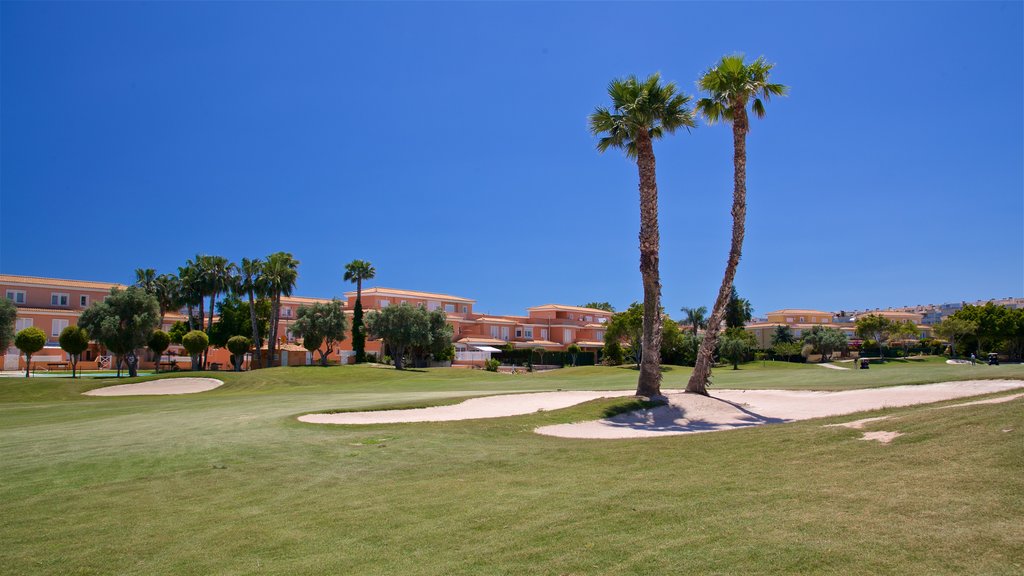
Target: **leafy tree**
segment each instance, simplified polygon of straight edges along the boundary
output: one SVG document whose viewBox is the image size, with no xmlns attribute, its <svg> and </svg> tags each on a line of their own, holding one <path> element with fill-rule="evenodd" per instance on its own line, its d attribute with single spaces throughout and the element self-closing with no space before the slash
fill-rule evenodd
<svg viewBox="0 0 1024 576">
<path fill-rule="evenodd" d="M 658 221 L 658 196 L 653 141 L 682 128 L 695 127 L 694 115 L 689 107 L 690 97 L 678 91 L 674 83 L 662 84 L 660 75 L 656 73 L 643 80 L 635 76 L 613 80 L 607 89 L 612 102 L 612 107 L 599 106 L 589 118 L 591 133 L 599 137 L 597 148 L 602 153 L 611 148 L 623 149 L 628 158 L 636 161 L 639 177 L 640 207 L 640 268 L 644 291 L 642 345 L 644 350 L 637 387 L 637 395 L 649 397 L 660 396 L 661 373 L 660 369 L 661 323 L 661 290 L 659 266 L 660 235 Z"/>
<path fill-rule="evenodd" d="M 747 105 L 759 119 L 765 115 L 764 103 L 774 96 L 785 95 L 788 90 L 786 86 L 768 81 L 773 65 L 760 58 L 748 64 L 741 55 L 724 56 L 717 64 L 702 75 L 697 85 L 709 95 L 697 101 L 696 109 L 711 124 L 724 120 L 732 124 L 734 152 L 734 180 L 733 201 L 731 213 L 733 218 L 731 243 L 727 264 L 696 364 L 685 391 L 706 395 L 720 326 L 733 292 L 733 283 L 741 255 L 745 231 L 746 201 L 746 138 L 749 128 Z"/>
<path fill-rule="evenodd" d="M 176 321 L 171 327 L 168 333 L 172 343 L 180 345 L 185 334 L 186 334 L 190 331 L 187 323 L 180 321 Z"/>
<path fill-rule="evenodd" d="M 831 360 L 832 353 L 837 350 L 845 349 L 848 344 L 848 340 L 845 334 L 839 329 L 819 325 L 815 325 L 803 334 L 803 342 L 810 345 L 821 354 L 821 362 L 827 362 Z"/>
<path fill-rule="evenodd" d="M 84 311 L 79 319 L 79 325 L 86 329 L 89 334 L 117 356 L 119 377 L 122 361 L 127 361 L 128 370 L 131 377 L 137 376 L 138 366 L 137 350 L 145 347 L 152 332 L 159 324 L 159 306 L 155 297 L 147 293 L 141 288 L 133 286 L 123 290 L 116 288 L 111 289 L 110 294 L 104 301 L 94 303 Z"/>
<path fill-rule="evenodd" d="M 153 352 L 155 360 L 156 371 L 159 372 L 160 360 L 163 354 L 169 347 L 171 343 L 171 338 L 168 333 L 158 329 L 153 331 L 151 334 L 147 344 L 148 348 Z"/>
<path fill-rule="evenodd" d="M 591 302 L 584 304 L 579 307 L 596 309 L 606 311 L 610 313 L 614 313 L 615 311 L 614 307 L 608 302 Z"/>
<path fill-rule="evenodd" d="M 227 343 L 227 348 L 232 354 L 231 360 L 236 371 L 240 371 L 245 354 L 251 349 L 252 341 L 245 336 L 239 335 L 230 337 Z"/>
<path fill-rule="evenodd" d="M 881 359 L 884 363 L 884 343 L 889 339 L 894 327 L 894 323 L 886 317 L 875 314 L 869 314 L 857 318 L 855 323 L 856 327 L 856 334 L 863 339 L 873 339 L 878 343 Z"/>
<path fill-rule="evenodd" d="M 204 278 L 205 274 L 201 268 L 201 258 L 198 254 L 194 259 L 187 260 L 185 266 L 178 268 L 179 290 L 180 304 L 186 306 L 188 329 L 202 328 L 202 319 L 205 315 L 204 310 L 205 282 Z M 198 322 L 195 315 L 195 308 L 198 307 Z"/>
<path fill-rule="evenodd" d="M 5 352 L 14 340 L 17 314 L 17 308 L 15 304 L 9 300 L 5 298 L 0 299 L 0 352 Z"/>
<path fill-rule="evenodd" d="M 14 341 L 15 345 L 24 355 L 26 359 L 26 377 L 30 376 L 30 365 L 31 356 L 44 348 L 46 343 L 46 336 L 44 332 L 36 327 L 30 326 L 18 332 L 15 336 Z"/>
<path fill-rule="evenodd" d="M 707 306 L 700 306 L 692 308 L 686 307 L 681 308 L 681 311 L 685 314 L 685 318 L 684 322 L 691 327 L 692 334 L 697 335 L 701 329 L 705 329 L 707 325 Z"/>
<path fill-rule="evenodd" d="M 268 339 L 268 353 L 269 365 L 274 366 L 277 359 L 275 354 L 279 335 L 281 297 L 286 296 L 291 296 L 297 280 L 299 263 L 290 253 L 278 252 L 268 256 L 263 268 L 263 277 L 268 295 L 271 301 L 271 316 L 270 333 Z"/>
<path fill-rule="evenodd" d="M 747 340 L 733 335 L 726 334 L 720 339 L 719 348 L 719 354 L 730 361 L 734 370 L 738 370 L 738 365 L 749 353 L 751 349 Z"/>
<path fill-rule="evenodd" d="M 191 357 L 193 371 L 200 369 L 200 356 L 209 348 L 209 339 L 206 333 L 199 330 L 192 330 L 182 338 L 182 344 Z"/>
<path fill-rule="evenodd" d="M 703 338 L 701 335 L 696 335 L 691 333 L 687 333 L 682 335 L 680 346 L 680 354 L 681 356 L 680 365 L 691 366 L 695 364 L 697 355 Z"/>
<path fill-rule="evenodd" d="M 912 340 L 915 340 L 919 337 L 920 331 L 915 323 L 909 319 L 902 322 L 894 321 L 891 338 L 902 342 L 904 346 L 904 356 L 909 356 L 909 347 Z"/>
<path fill-rule="evenodd" d="M 735 287 L 733 286 L 731 295 L 727 305 L 725 316 L 726 328 L 742 328 L 752 319 L 753 313 L 753 308 L 749 301 L 739 296 Z"/>
<path fill-rule="evenodd" d="M 320 353 L 320 362 L 322 366 L 327 366 L 327 357 L 334 351 L 335 345 L 345 339 L 348 326 L 341 302 L 335 299 L 328 303 L 317 302 L 309 306 L 300 306 L 297 312 L 297 318 L 290 328 L 291 332 L 297 337 L 303 339 L 303 346 L 311 353 L 316 352 Z"/>
<path fill-rule="evenodd" d="M 801 354 L 802 344 L 797 342 L 780 342 L 773 344 L 773 351 L 776 356 L 780 356 L 786 359 L 786 361 L 791 361 L 793 357 Z"/>
<path fill-rule="evenodd" d="M 611 317 L 605 332 L 605 345 L 612 341 L 618 341 L 627 340 L 635 363 L 639 366 L 642 360 L 642 344 L 644 307 L 637 302 L 633 302 L 626 311 L 615 314 Z"/>
<path fill-rule="evenodd" d="M 569 355 L 571 359 L 571 366 L 575 367 L 577 364 L 577 358 L 579 354 L 582 350 L 576 343 L 570 343 L 566 350 Z"/>
<path fill-rule="evenodd" d="M 452 362 L 455 357 L 455 345 L 450 343 L 439 351 L 433 354 L 433 360 L 436 362 Z"/>
<path fill-rule="evenodd" d="M 617 366 L 623 364 L 624 360 L 624 356 L 621 344 L 618 340 L 609 340 L 606 338 L 603 350 L 603 360 L 607 365 Z"/>
<path fill-rule="evenodd" d="M 88 349 L 90 338 L 87 330 L 78 326 L 66 326 L 59 335 L 59 342 L 60 346 L 70 357 L 72 368 L 72 378 L 76 377 L 77 366 L 81 353 Z"/>
<path fill-rule="evenodd" d="M 357 259 L 345 265 L 345 271 L 343 279 L 348 282 L 356 282 L 357 292 L 353 315 L 352 337 L 356 363 L 362 363 L 366 361 L 365 344 L 366 334 L 363 309 L 361 302 L 361 289 L 363 281 L 373 279 L 376 272 L 371 262 Z"/>
<path fill-rule="evenodd" d="M 407 304 L 391 305 L 379 311 L 370 311 L 366 316 L 368 332 L 375 338 L 380 338 L 384 340 L 391 352 L 396 369 L 403 369 L 406 354 L 415 355 L 429 353 L 445 347 L 451 343 L 452 333 L 451 326 L 447 324 L 444 312 L 440 309 L 429 312 L 421 306 L 414 307 Z"/>
<path fill-rule="evenodd" d="M 949 342 L 951 357 L 956 359 L 956 346 L 957 340 L 964 336 L 970 335 L 975 333 L 977 329 L 977 323 L 959 316 L 958 318 L 955 314 L 942 320 L 934 326 L 934 332 Z"/>
<path fill-rule="evenodd" d="M 440 309 L 427 312 L 428 330 L 429 340 L 412 345 L 413 356 L 419 363 L 426 364 L 428 357 L 436 357 L 445 355 L 449 348 L 452 348 L 453 330 L 452 326 L 448 324 L 445 312 Z"/>
<path fill-rule="evenodd" d="M 982 306 L 968 305 L 951 316 L 976 323 L 975 333 L 963 335 L 961 348 L 966 352 L 971 350 L 988 351 L 1004 350 L 1013 359 L 1020 359 L 1024 346 L 1024 311 L 1003 306 L 989 302 Z"/>
<path fill-rule="evenodd" d="M 532 349 L 532 353 L 537 355 L 539 359 L 538 364 L 543 365 L 543 359 L 546 352 L 546 349 L 542 347 L 536 347 Z"/>
<path fill-rule="evenodd" d="M 673 320 L 666 314 L 663 319 L 661 350 L 661 358 L 663 363 L 668 364 L 681 364 L 683 353 L 682 349 L 683 343 L 683 335 L 678 323 Z"/>
<path fill-rule="evenodd" d="M 251 308 L 237 296 L 232 294 L 217 303 L 219 316 L 208 332 L 211 346 L 224 348 L 230 338 L 237 335 L 247 336 L 253 333 Z M 267 335 L 270 323 L 271 305 L 268 299 L 257 301 L 254 306 L 257 319 L 256 332 L 259 338 L 263 338 Z"/>
<path fill-rule="evenodd" d="M 786 344 L 794 342 L 794 336 L 791 328 L 787 325 L 777 325 L 771 338 L 772 345 L 775 346 L 779 344 Z"/>
<path fill-rule="evenodd" d="M 238 292 L 247 296 L 250 316 L 250 325 L 251 341 L 257 351 L 254 357 L 258 366 L 262 368 L 262 361 L 259 352 L 262 348 L 262 341 L 267 332 L 259 330 L 260 324 L 257 318 L 256 300 L 267 302 L 267 310 L 269 311 L 269 301 L 265 300 L 270 294 L 263 273 L 263 261 L 257 258 L 253 259 L 243 258 L 239 270 L 239 280 L 236 287 Z M 269 314 L 266 328 L 269 329 Z"/>
</svg>

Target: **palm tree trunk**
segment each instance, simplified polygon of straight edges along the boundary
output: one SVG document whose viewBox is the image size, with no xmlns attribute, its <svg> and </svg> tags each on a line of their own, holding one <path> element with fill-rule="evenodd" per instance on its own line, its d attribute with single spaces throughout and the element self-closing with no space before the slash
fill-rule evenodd
<svg viewBox="0 0 1024 576">
<path fill-rule="evenodd" d="M 733 283 L 742 251 L 742 246 L 745 232 L 746 194 L 745 178 L 746 174 L 746 160 L 745 141 L 748 125 L 745 105 L 733 107 L 734 162 L 734 190 L 732 211 L 733 223 L 731 245 L 723 280 L 697 356 L 696 363 L 685 392 L 708 395 L 707 386 L 709 382 L 718 333 L 732 292 Z"/>
<path fill-rule="evenodd" d="M 275 367 L 275 357 L 274 352 L 277 338 L 279 318 L 280 302 L 279 295 L 274 295 L 272 305 L 272 321 L 270 329 L 270 336 L 268 340 L 268 367 Z"/>
<path fill-rule="evenodd" d="M 658 195 L 656 179 L 656 164 L 652 142 L 646 131 L 640 130 L 636 139 L 639 180 L 641 226 L 639 235 L 640 253 L 640 269 L 644 290 L 642 342 L 642 355 L 636 395 L 650 398 L 660 396 L 661 373 L 660 368 L 661 320 L 659 258 Z"/>
<path fill-rule="evenodd" d="M 252 331 L 252 342 L 257 353 L 257 358 L 259 358 L 261 347 L 258 336 L 259 335 L 257 321 L 254 298 L 254 293 L 252 289 L 248 290 L 250 315 Z M 261 368 L 263 363 L 259 360 L 257 366 Z"/>
</svg>

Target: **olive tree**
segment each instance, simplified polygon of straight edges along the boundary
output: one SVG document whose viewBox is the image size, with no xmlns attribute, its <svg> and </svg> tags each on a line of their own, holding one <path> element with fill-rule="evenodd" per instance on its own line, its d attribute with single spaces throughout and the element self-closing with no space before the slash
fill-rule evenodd
<svg viewBox="0 0 1024 576">
<path fill-rule="evenodd" d="M 422 306 L 413 307 L 407 304 L 399 304 L 376 311 L 369 312 L 366 317 L 366 325 L 371 337 L 383 339 L 390 350 L 396 369 L 403 369 L 406 354 L 417 357 L 440 350 L 451 344 L 452 328 L 447 322 L 444 312 L 440 309 L 429 312 Z"/>
<path fill-rule="evenodd" d="M 804 333 L 803 342 L 810 345 L 821 354 L 821 362 L 827 362 L 831 360 L 831 356 L 834 351 L 844 349 L 848 345 L 848 340 L 845 334 L 839 329 L 818 325 L 814 325 L 808 331 Z"/>
<path fill-rule="evenodd" d="M 886 317 L 875 314 L 870 314 L 857 318 L 856 323 L 856 332 L 858 336 L 865 339 L 872 338 L 878 343 L 881 359 L 884 363 L 884 352 L 883 345 L 888 339 L 892 332 L 894 327 L 894 323 Z"/>
<path fill-rule="evenodd" d="M 300 306 L 297 312 L 297 319 L 290 327 L 290 331 L 298 338 L 302 339 L 304 347 L 311 353 L 316 352 L 320 354 L 320 362 L 321 366 L 327 366 L 327 358 L 334 350 L 336 345 L 345 339 L 348 325 L 341 302 L 335 299 L 330 302 L 323 303 L 319 302 L 309 306 Z"/>
<path fill-rule="evenodd" d="M 252 345 L 252 341 L 248 337 L 237 335 L 228 339 L 227 346 L 232 355 L 232 362 L 236 371 L 241 371 L 242 363 L 244 359 L 244 355 L 249 351 Z"/>
<path fill-rule="evenodd" d="M 200 359 L 201 355 L 209 346 L 209 338 L 205 332 L 198 330 L 192 330 L 182 338 L 182 344 L 191 357 L 192 367 L 192 371 L 199 370 L 200 366 Z"/>
<path fill-rule="evenodd" d="M 159 368 L 160 360 L 163 354 L 169 347 L 171 342 L 171 338 L 169 334 L 161 330 L 154 330 L 151 334 L 146 346 L 153 352 L 155 359 L 155 363 L 156 371 L 159 372 Z"/>
<path fill-rule="evenodd" d="M 61 348 L 69 355 L 72 367 L 72 378 L 76 377 L 77 366 L 81 353 L 88 349 L 90 338 L 87 330 L 78 326 L 66 326 L 59 335 L 59 343 Z"/>
<path fill-rule="evenodd" d="M 4 298 L 0 300 L 0 353 L 5 352 L 14 340 L 17 312 L 16 304 Z"/>
<path fill-rule="evenodd" d="M 157 299 L 142 288 L 133 286 L 123 289 L 113 288 L 105 300 L 93 304 L 83 312 L 79 320 L 79 325 L 88 330 L 89 334 L 117 356 L 118 360 L 118 376 L 120 376 L 121 363 L 126 360 L 130 377 L 137 376 L 138 364 L 137 350 L 146 346 L 150 336 L 159 323 L 159 305 Z"/>
<path fill-rule="evenodd" d="M 571 359 L 572 365 L 574 368 L 577 364 L 577 358 L 582 349 L 577 345 L 578 344 L 573 343 L 568 346 L 566 350 L 569 355 Z"/>
<path fill-rule="evenodd" d="M 951 358 L 956 358 L 956 343 L 959 338 L 975 333 L 977 329 L 977 323 L 954 315 L 942 320 L 933 327 L 937 334 L 948 341 L 950 345 L 950 354 Z"/>
<path fill-rule="evenodd" d="M 30 326 L 20 331 L 15 335 L 14 342 L 16 347 L 25 355 L 26 361 L 26 377 L 30 377 L 30 364 L 31 356 L 43 349 L 46 343 L 46 336 L 44 332 L 36 327 Z"/>
</svg>

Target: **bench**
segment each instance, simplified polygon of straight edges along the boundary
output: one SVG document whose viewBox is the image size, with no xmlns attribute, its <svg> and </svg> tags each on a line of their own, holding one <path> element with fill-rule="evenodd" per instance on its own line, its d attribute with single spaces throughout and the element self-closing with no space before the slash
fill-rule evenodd
<svg viewBox="0 0 1024 576">
<path fill-rule="evenodd" d="M 67 370 L 70 366 L 70 362 L 50 362 L 46 364 L 48 372 L 57 369 Z"/>
</svg>

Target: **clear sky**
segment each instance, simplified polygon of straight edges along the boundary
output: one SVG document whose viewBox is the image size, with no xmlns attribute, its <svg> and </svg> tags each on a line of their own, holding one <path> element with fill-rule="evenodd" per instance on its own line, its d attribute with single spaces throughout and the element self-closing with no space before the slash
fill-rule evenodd
<svg viewBox="0 0 1024 576">
<path fill-rule="evenodd" d="M 360 257 L 376 264 L 376 285 L 445 292 L 475 298 L 481 311 L 520 314 L 527 305 L 607 300 L 621 308 L 642 297 L 637 248 L 639 221 L 636 167 L 618 153 L 597 154 L 586 121 L 613 77 L 658 71 L 692 95 L 698 75 L 725 53 L 763 55 L 777 64 L 773 78 L 792 87 L 791 97 L 771 101 L 766 119 L 754 122 L 749 136 L 747 237 L 736 285 L 760 313 L 783 307 L 854 308 L 1024 295 L 1024 13 L 1021 2 L 922 3 L 398 3 L 2 2 L 0 31 L 0 272 L 128 282 L 137 266 L 169 272 L 199 251 L 239 259 L 285 249 L 301 260 L 298 295 L 333 296 L 352 288 L 341 281 L 343 263 Z M 667 311 L 713 302 L 728 250 L 732 173 L 730 128 L 704 125 L 656 144 L 661 205 L 663 295 Z"/>
</svg>

